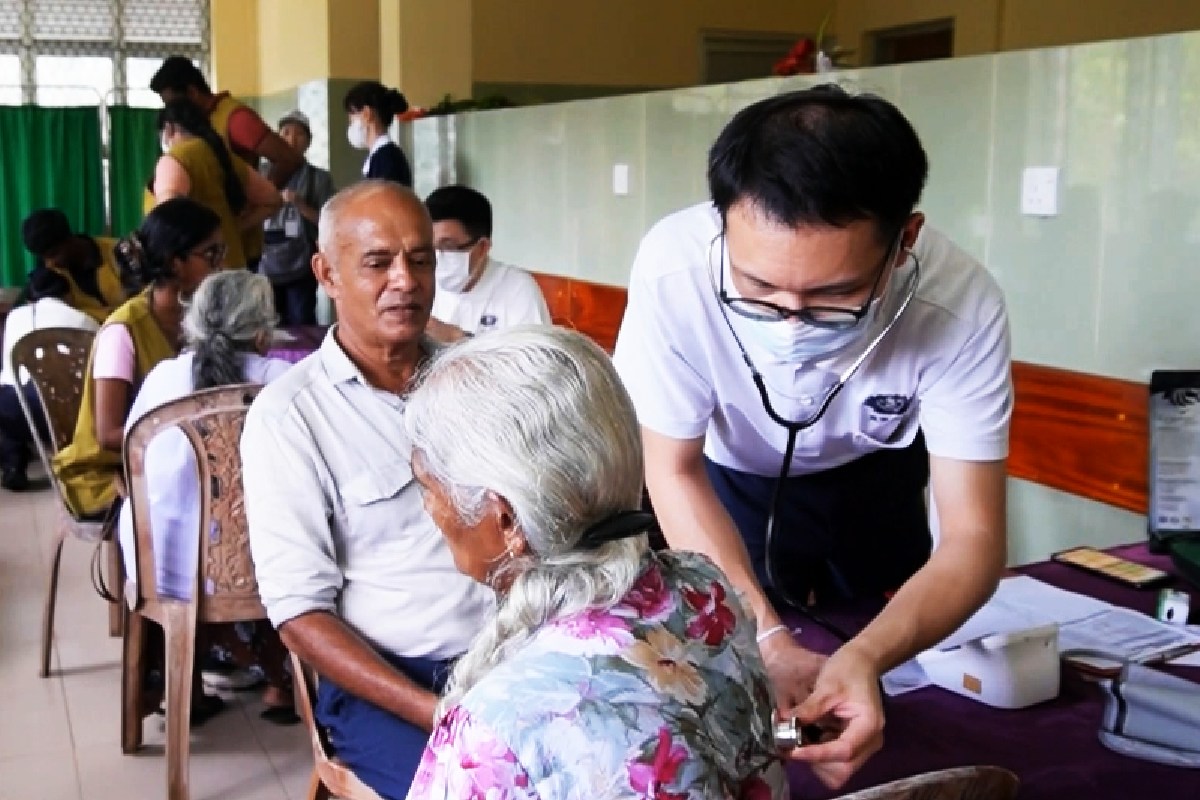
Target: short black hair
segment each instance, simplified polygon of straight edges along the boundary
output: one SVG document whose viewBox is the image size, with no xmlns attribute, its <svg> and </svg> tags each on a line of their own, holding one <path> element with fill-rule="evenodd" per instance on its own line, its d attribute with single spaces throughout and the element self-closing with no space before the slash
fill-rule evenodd
<svg viewBox="0 0 1200 800">
<path fill-rule="evenodd" d="M 184 56 L 175 55 L 167 58 L 152 78 L 150 84 L 150 90 L 160 94 L 165 90 L 169 90 L 180 93 L 186 93 L 189 87 L 194 87 L 206 94 L 213 94 L 203 74 L 191 59 Z"/>
<path fill-rule="evenodd" d="M 396 115 L 405 113 L 409 108 L 408 101 L 400 91 L 388 88 L 377 81 L 363 81 L 352 87 L 344 97 L 344 110 L 348 113 L 356 113 L 365 108 L 371 108 L 384 126 L 389 126 Z"/>
<path fill-rule="evenodd" d="M 712 200 L 723 218 L 734 204 L 746 200 L 773 221 L 791 227 L 811 225 L 845 226 L 857 220 L 875 220 L 885 241 L 894 239 L 919 202 L 928 174 L 928 161 L 915 129 L 894 105 L 872 94 L 851 95 L 837 85 L 828 84 L 771 97 L 743 109 L 727 124 L 709 152 L 708 179 Z"/>
<path fill-rule="evenodd" d="M 486 197 L 475 189 L 461 185 L 449 185 L 440 188 L 431 193 L 425 202 L 432 221 L 454 220 L 459 222 L 472 239 L 491 238 L 493 226 L 492 206 Z"/>
<path fill-rule="evenodd" d="M 69 240 L 73 235 L 69 221 L 64 212 L 56 208 L 46 208 L 34 211 L 26 217 L 22 224 L 22 238 L 26 249 L 36 257 L 41 258 L 49 251 Z"/>
<path fill-rule="evenodd" d="M 67 297 L 71 291 L 69 282 L 64 276 L 44 266 L 38 266 L 28 274 L 26 289 L 26 296 L 31 301 L 36 301 L 47 297 L 60 298 Z"/>
</svg>

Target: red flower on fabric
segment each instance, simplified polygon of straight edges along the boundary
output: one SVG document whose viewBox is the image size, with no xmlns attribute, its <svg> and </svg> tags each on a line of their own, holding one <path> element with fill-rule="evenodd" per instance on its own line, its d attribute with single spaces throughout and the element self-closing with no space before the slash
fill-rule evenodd
<svg viewBox="0 0 1200 800">
<path fill-rule="evenodd" d="M 760 777 L 755 776 L 744 782 L 741 788 L 740 800 L 772 800 L 773 794 L 771 787 Z"/>
<path fill-rule="evenodd" d="M 701 639 L 709 646 L 718 646 L 736 627 L 736 618 L 732 610 L 724 602 L 726 595 L 725 587 L 717 581 L 710 582 L 712 591 L 708 593 L 689 588 L 683 589 L 682 593 L 685 603 L 698 614 L 686 627 L 686 635 L 693 639 Z"/>
<path fill-rule="evenodd" d="M 674 781 L 680 767 L 689 755 L 684 747 L 672 743 L 670 730 L 665 726 L 660 729 L 652 763 L 637 761 L 629 764 L 627 769 L 631 786 L 640 796 L 657 800 L 686 800 L 687 794 L 667 791 L 664 787 Z"/>
</svg>

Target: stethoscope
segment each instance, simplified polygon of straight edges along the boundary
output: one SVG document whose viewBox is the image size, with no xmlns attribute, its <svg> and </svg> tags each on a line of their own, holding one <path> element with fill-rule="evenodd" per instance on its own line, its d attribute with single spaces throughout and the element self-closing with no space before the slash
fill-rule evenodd
<svg viewBox="0 0 1200 800">
<path fill-rule="evenodd" d="M 896 247 L 889 250 L 888 261 L 897 250 L 906 253 L 913 263 L 913 271 L 903 300 L 887 325 L 873 338 L 869 344 L 840 374 L 836 383 L 828 389 L 813 412 L 802 420 L 788 420 L 777 413 L 771 402 L 765 380 L 744 346 L 731 321 L 711 269 L 711 245 L 709 261 L 709 274 L 721 313 L 733 337 L 750 372 L 766 413 L 773 421 L 787 430 L 788 437 L 780 470 L 773 484 L 765 534 L 765 564 L 767 576 L 782 599 L 811 621 L 844 643 L 852 638 L 842 629 L 811 609 L 807 603 L 797 602 L 775 574 L 772 544 L 775 530 L 777 513 L 784 483 L 788 477 L 798 435 L 819 422 L 850 379 L 896 325 L 914 297 L 919 281 L 920 261 L 912 250 L 900 247 L 898 241 Z M 724 273 L 724 247 L 722 243 L 720 270 Z M 713 239 L 713 246 L 725 236 L 723 232 Z M 874 297 L 868 299 L 868 304 L 874 302 Z"/>
</svg>

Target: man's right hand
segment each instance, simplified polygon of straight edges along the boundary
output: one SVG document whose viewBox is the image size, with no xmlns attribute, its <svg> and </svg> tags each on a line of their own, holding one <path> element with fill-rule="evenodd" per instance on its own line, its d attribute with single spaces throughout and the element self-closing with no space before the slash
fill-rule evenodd
<svg viewBox="0 0 1200 800">
<path fill-rule="evenodd" d="M 807 650 L 793 640 L 789 631 L 781 631 L 761 641 L 760 648 L 775 694 L 777 709 L 788 716 L 798 706 L 804 703 L 812 692 L 827 657 Z"/>
</svg>

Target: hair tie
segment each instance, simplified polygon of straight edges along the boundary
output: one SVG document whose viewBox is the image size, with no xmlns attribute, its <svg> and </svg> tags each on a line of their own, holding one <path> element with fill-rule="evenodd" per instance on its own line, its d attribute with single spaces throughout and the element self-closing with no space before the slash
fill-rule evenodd
<svg viewBox="0 0 1200 800">
<path fill-rule="evenodd" d="M 578 542 L 577 549 L 586 550 L 594 550 L 606 544 L 645 533 L 657 523 L 654 514 L 639 510 L 627 510 L 614 513 L 593 524 L 586 529 Z"/>
</svg>

